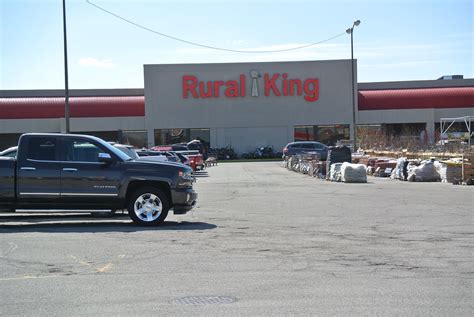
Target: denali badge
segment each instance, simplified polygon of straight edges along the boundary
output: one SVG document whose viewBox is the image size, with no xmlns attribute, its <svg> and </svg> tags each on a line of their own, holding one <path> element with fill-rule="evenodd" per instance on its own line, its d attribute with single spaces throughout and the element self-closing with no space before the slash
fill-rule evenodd
<svg viewBox="0 0 474 317">
<path fill-rule="evenodd" d="M 93 188 L 102 189 L 116 189 L 116 186 L 99 185 L 94 185 Z"/>
</svg>

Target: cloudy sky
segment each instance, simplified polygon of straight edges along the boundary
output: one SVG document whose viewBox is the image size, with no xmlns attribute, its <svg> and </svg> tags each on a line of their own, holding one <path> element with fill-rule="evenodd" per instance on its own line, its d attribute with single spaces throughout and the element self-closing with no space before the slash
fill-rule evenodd
<svg viewBox="0 0 474 317">
<path fill-rule="evenodd" d="M 467 78 L 474 78 L 473 29 L 473 0 L 362 0 L 356 1 L 248 0 L 137 0 L 131 1 L 109 0 L 88 0 L 93 3 L 119 16 L 149 29 L 148 31 L 126 22 L 93 6 L 85 0 L 66 0 L 67 8 L 69 84 L 71 88 L 143 88 L 143 64 L 289 61 L 343 59 L 350 59 L 350 35 L 343 34 L 356 18 L 362 20 L 354 34 L 354 54 L 358 61 L 358 81 L 363 82 L 435 79 L 446 74 L 462 74 Z M 64 89 L 63 35 L 62 30 L 62 0 L 0 0 L 0 89 Z M 249 51 L 268 51 L 292 48 L 322 41 L 340 35 L 331 41 L 299 50 L 273 53 L 242 53 L 221 51 L 195 46 L 158 35 L 152 30 L 206 46 Z"/>
</svg>

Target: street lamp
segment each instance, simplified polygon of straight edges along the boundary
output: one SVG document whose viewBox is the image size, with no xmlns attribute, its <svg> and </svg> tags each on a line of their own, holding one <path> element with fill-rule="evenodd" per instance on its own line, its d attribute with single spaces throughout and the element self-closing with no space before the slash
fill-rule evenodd
<svg viewBox="0 0 474 317">
<path fill-rule="evenodd" d="M 68 76 L 68 72 L 67 51 L 67 42 L 66 21 L 66 7 L 65 0 L 63 0 L 63 26 L 64 48 L 64 56 L 65 78 L 65 123 L 66 133 L 70 133 L 70 116 L 69 97 Z"/>
<path fill-rule="evenodd" d="M 346 33 L 351 35 L 351 66 L 352 88 L 352 106 L 353 114 L 352 119 L 353 141 L 353 151 L 356 151 L 356 119 L 355 98 L 355 86 L 354 71 L 354 67 L 353 46 L 353 35 L 354 27 L 359 25 L 361 20 L 357 20 L 353 22 L 353 26 L 352 27 L 347 29 Z"/>
</svg>

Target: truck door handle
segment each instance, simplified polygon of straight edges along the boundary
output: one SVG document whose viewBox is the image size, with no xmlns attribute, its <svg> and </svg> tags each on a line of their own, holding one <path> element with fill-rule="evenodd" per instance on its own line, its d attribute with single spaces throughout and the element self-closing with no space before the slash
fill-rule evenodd
<svg viewBox="0 0 474 317">
<path fill-rule="evenodd" d="M 63 171 L 68 172 L 77 172 L 77 169 L 75 168 L 63 168 Z"/>
<path fill-rule="evenodd" d="M 29 171 L 33 171 L 37 169 L 33 167 L 21 167 L 21 170 Z"/>
</svg>

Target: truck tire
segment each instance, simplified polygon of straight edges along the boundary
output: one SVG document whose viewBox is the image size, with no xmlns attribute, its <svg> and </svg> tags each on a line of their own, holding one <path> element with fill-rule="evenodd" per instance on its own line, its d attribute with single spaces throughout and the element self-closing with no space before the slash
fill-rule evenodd
<svg viewBox="0 0 474 317">
<path fill-rule="evenodd" d="M 145 226 L 155 226 L 164 222 L 170 208 L 168 200 L 166 196 L 160 189 L 153 187 L 143 187 L 136 190 L 130 197 L 128 204 L 128 212 L 131 219 L 137 224 Z"/>
</svg>

